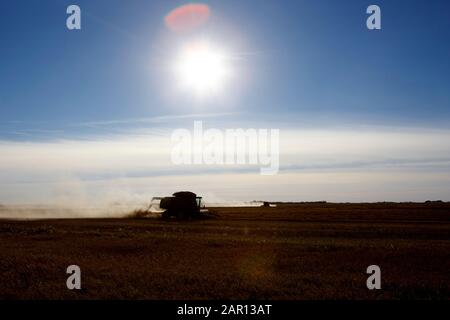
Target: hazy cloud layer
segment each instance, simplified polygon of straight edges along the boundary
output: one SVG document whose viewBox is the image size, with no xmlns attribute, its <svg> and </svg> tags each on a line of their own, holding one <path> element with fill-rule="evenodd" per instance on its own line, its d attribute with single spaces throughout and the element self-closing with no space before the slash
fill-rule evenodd
<svg viewBox="0 0 450 320">
<path fill-rule="evenodd" d="M 22 142 L 0 141 L 0 203 L 11 203 L 73 204 L 85 206 L 101 206 L 115 202 L 126 203 L 146 203 L 153 195 L 165 195 L 181 189 L 193 190 L 209 196 L 211 201 L 250 200 L 318 200 L 343 201 L 422 200 L 440 198 L 450 201 L 450 131 L 425 129 L 393 129 L 380 127 L 355 130 L 304 130 L 282 129 L 280 145 L 280 175 L 264 177 L 259 176 L 259 166 L 172 166 L 170 155 L 171 149 L 170 130 L 156 134 L 151 132 L 110 137 L 100 137 L 87 140 L 62 140 L 50 142 Z"/>
</svg>

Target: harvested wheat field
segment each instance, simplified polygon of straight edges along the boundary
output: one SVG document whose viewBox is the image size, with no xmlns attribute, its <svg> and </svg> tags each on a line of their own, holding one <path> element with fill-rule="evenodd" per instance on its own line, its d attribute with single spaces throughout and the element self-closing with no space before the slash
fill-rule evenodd
<svg viewBox="0 0 450 320">
<path fill-rule="evenodd" d="M 128 219 L 83 219 L 20 221 L 0 220 L 0 299 L 300 299 L 450 299 L 450 203 L 410 204 L 345 204 L 307 203 L 303 204 L 280 204 L 275 208 L 212 208 L 215 218 L 197 221 L 165 221 L 156 218 Z M 66 286 L 66 267 L 74 264 L 81 267 L 82 289 L 70 291 Z M 366 268 L 371 265 L 378 265 L 381 269 L 382 290 L 368 290 Z"/>
</svg>

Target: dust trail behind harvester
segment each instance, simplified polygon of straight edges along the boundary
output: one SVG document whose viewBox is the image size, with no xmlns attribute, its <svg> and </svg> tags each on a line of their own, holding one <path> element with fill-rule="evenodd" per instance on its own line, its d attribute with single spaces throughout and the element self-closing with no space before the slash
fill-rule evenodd
<svg viewBox="0 0 450 320">
<path fill-rule="evenodd" d="M 145 213 L 145 217 L 159 217 L 163 211 L 159 206 L 158 198 L 154 198 L 150 201 L 128 202 L 120 203 L 118 202 L 110 204 L 90 206 L 85 204 L 81 205 L 65 205 L 61 204 L 35 205 L 0 205 L 0 219 L 21 220 L 63 219 L 83 219 L 106 218 L 127 218 L 139 216 L 135 213 Z M 206 208 L 223 207 L 259 207 L 263 205 L 263 202 L 257 201 L 229 201 L 211 202 L 205 201 Z"/>
<path fill-rule="evenodd" d="M 0 219 L 25 220 L 56 219 L 72 219 L 107 218 L 124 218 L 128 216 L 130 212 L 131 212 L 137 208 L 137 206 L 123 205 L 114 205 L 102 207 L 69 207 L 46 205 L 9 205 L 5 206 L 0 206 Z"/>
</svg>

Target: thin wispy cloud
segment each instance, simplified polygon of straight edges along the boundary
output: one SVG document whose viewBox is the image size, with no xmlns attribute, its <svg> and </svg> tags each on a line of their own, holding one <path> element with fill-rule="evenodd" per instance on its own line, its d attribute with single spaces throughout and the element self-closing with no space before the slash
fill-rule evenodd
<svg viewBox="0 0 450 320">
<path fill-rule="evenodd" d="M 160 116 L 141 118 L 125 119 L 115 120 L 106 120 L 100 121 L 84 122 L 72 124 L 72 126 L 98 127 L 105 126 L 125 125 L 140 124 L 144 124 L 169 123 L 174 122 L 178 120 L 193 119 L 205 119 L 222 117 L 227 116 L 237 115 L 238 113 L 227 112 L 225 113 L 199 113 L 195 114 L 175 115 L 170 115 Z"/>
</svg>

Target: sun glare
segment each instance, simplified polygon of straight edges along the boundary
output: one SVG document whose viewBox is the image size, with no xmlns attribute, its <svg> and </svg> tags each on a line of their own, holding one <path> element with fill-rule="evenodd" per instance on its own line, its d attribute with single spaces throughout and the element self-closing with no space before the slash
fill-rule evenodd
<svg viewBox="0 0 450 320">
<path fill-rule="evenodd" d="M 177 60 L 175 68 L 180 86 L 184 89 L 201 96 L 221 93 L 230 72 L 228 64 L 228 60 L 225 53 L 206 42 L 195 42 L 183 48 Z"/>
</svg>

